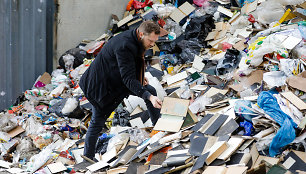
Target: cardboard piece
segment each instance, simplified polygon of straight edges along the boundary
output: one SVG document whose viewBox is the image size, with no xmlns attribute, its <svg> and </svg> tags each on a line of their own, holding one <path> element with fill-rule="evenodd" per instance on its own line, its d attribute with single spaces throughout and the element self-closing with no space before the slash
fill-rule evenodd
<svg viewBox="0 0 306 174">
<path fill-rule="evenodd" d="M 228 24 L 231 24 L 237 20 L 241 15 L 240 16 L 241 12 L 236 12 L 238 13 L 235 13 L 232 17 L 228 22 L 230 23 Z"/>
<path fill-rule="evenodd" d="M 102 168 L 109 166 L 109 164 L 103 161 L 100 161 L 87 167 L 86 168 L 92 172 L 94 172 Z"/>
<path fill-rule="evenodd" d="M 186 116 L 183 124 L 182 127 L 183 128 L 190 126 L 198 122 L 198 119 L 195 114 L 193 114 L 188 108 L 187 116 Z"/>
<path fill-rule="evenodd" d="M 234 48 L 240 51 L 244 50 L 247 46 L 244 42 L 246 41 L 244 40 L 242 40 L 233 45 Z"/>
<path fill-rule="evenodd" d="M 250 151 L 252 162 L 252 168 L 256 167 L 255 166 L 255 163 L 259 155 L 258 151 L 256 147 L 256 144 L 254 143 L 251 148 Z"/>
<path fill-rule="evenodd" d="M 208 139 L 207 137 L 202 136 L 198 136 L 191 140 L 191 144 L 189 149 L 189 153 L 193 156 L 201 156 L 204 149 L 206 143 Z"/>
<path fill-rule="evenodd" d="M 231 166 L 229 167 L 228 167 L 225 174 L 246 174 L 248 168 L 246 167 L 235 166 Z"/>
<path fill-rule="evenodd" d="M 13 138 L 18 135 L 24 132 L 25 130 L 20 126 L 18 126 L 8 132 L 9 136 L 12 138 Z"/>
<path fill-rule="evenodd" d="M 46 85 L 51 83 L 51 79 L 52 79 L 51 75 L 49 73 L 45 72 L 39 79 L 35 85 L 35 87 L 39 88 L 40 87 L 44 87 Z"/>
<path fill-rule="evenodd" d="M 209 118 L 198 130 L 199 132 L 204 133 L 214 122 L 215 120 L 216 122 L 216 118 L 217 119 L 219 115 L 217 114 L 214 115 L 210 117 L 212 118 Z"/>
<path fill-rule="evenodd" d="M 183 19 L 186 17 L 185 13 L 184 13 L 178 8 L 176 9 L 171 13 L 170 18 L 174 20 L 177 24 L 178 23 Z"/>
<path fill-rule="evenodd" d="M 209 154 L 206 160 L 206 164 L 208 165 L 210 164 L 216 159 L 229 147 L 228 143 L 223 141 L 218 141 L 220 142 L 216 142 L 209 150 Z"/>
<path fill-rule="evenodd" d="M 294 153 L 306 163 L 306 152 L 299 151 L 293 150 L 292 150 Z"/>
<path fill-rule="evenodd" d="M 207 88 L 207 86 L 203 85 L 196 85 L 192 87 L 191 86 L 190 90 L 197 91 L 205 91 Z"/>
<path fill-rule="evenodd" d="M 107 174 L 112 174 L 125 173 L 127 171 L 128 167 L 123 166 L 121 167 L 115 168 L 108 170 L 107 169 Z"/>
<path fill-rule="evenodd" d="M 243 6 L 241 10 L 241 14 L 248 14 L 256 10 L 257 8 L 258 0 L 256 0 L 251 3 L 247 3 Z"/>
<path fill-rule="evenodd" d="M 254 167 L 256 167 L 260 165 L 261 163 L 266 162 L 272 165 L 278 164 L 280 160 L 279 158 L 274 158 L 266 156 L 259 155 L 254 165 Z"/>
<path fill-rule="evenodd" d="M 75 160 L 77 164 L 82 162 L 83 160 L 84 159 L 80 156 L 83 155 L 84 149 L 83 148 L 81 149 L 72 150 L 72 153 L 75 158 Z"/>
<path fill-rule="evenodd" d="M 169 31 L 165 30 L 164 28 L 160 27 L 160 35 L 158 36 L 162 37 L 165 36 L 169 34 Z M 155 43 L 155 45 L 156 45 L 156 44 Z M 158 50 L 159 50 L 159 49 L 158 48 Z"/>
<path fill-rule="evenodd" d="M 215 119 L 217 120 L 214 120 L 212 124 L 205 130 L 204 134 L 208 135 L 212 135 L 215 134 L 215 133 L 226 120 L 229 117 L 226 115 L 220 115 Z"/>
<path fill-rule="evenodd" d="M 228 91 L 229 90 L 224 90 L 218 89 L 214 87 L 211 87 L 204 95 L 208 96 L 206 97 L 211 97 L 216 94 L 219 93 L 225 95 Z"/>
<path fill-rule="evenodd" d="M 164 117 L 159 118 L 155 126 L 154 125 L 154 130 L 166 131 L 171 132 L 178 132 L 182 126 L 184 121 L 182 118 L 184 117 L 178 118 L 180 117 L 170 116 L 175 119 L 162 118 Z"/>
<path fill-rule="evenodd" d="M 226 41 L 227 37 L 222 38 L 217 40 L 211 41 L 207 44 L 211 45 L 214 49 L 217 49 L 217 46 L 221 43 L 225 41 Z"/>
<path fill-rule="evenodd" d="M 47 166 L 51 173 L 56 173 L 61 172 L 67 170 L 67 168 L 60 162 L 56 162 L 58 163 L 54 163 L 47 165 Z"/>
<path fill-rule="evenodd" d="M 288 85 L 292 87 L 303 91 L 306 92 L 306 71 L 303 72 L 299 74 L 300 75 L 288 77 L 286 81 Z"/>
<path fill-rule="evenodd" d="M 225 150 L 217 159 L 227 160 L 240 146 L 242 144 L 244 140 L 243 138 L 236 137 L 232 137 L 228 140 L 230 141 L 227 141 L 229 146 L 228 149 Z"/>
<path fill-rule="evenodd" d="M 303 3 L 298 5 L 299 6 L 304 9 L 306 9 L 306 2 Z"/>
<path fill-rule="evenodd" d="M 233 17 L 233 13 L 228 9 L 225 8 L 221 6 L 218 6 L 217 11 L 219 11 L 219 12 L 224 14 L 230 17 Z"/>
<path fill-rule="evenodd" d="M 186 2 L 176 9 L 170 14 L 170 18 L 174 20 L 174 21 L 178 23 L 184 18 L 189 15 L 189 14 L 195 10 L 195 9 L 191 4 L 186 1 Z"/>
<path fill-rule="evenodd" d="M 250 144 L 251 146 L 251 143 L 256 139 L 251 139 L 247 140 L 243 143 L 239 149 L 240 151 L 244 151 Z"/>
<path fill-rule="evenodd" d="M 264 137 L 274 132 L 275 132 L 275 131 L 274 127 L 269 127 L 271 128 L 267 129 L 261 131 L 252 137 L 258 139 L 259 139 Z"/>
<path fill-rule="evenodd" d="M 215 22 L 216 30 L 217 31 L 222 31 L 223 29 L 224 22 L 217 22 L 216 24 Z"/>
<path fill-rule="evenodd" d="M 263 75 L 264 71 L 260 70 L 257 70 L 253 72 L 248 76 L 246 77 L 234 77 L 236 76 L 232 77 L 236 80 L 239 80 L 241 83 L 233 85 L 229 85 L 229 87 L 238 92 L 240 92 L 246 89 L 247 88 L 248 88 L 255 83 L 261 83 L 261 82 L 263 79 Z"/>
<path fill-rule="evenodd" d="M 116 157 L 117 153 L 116 146 L 113 147 L 105 153 L 102 155 L 102 161 L 107 162 L 109 161 L 115 157 Z"/>
<path fill-rule="evenodd" d="M 293 152 L 291 152 L 293 151 L 289 152 L 289 154 L 285 156 L 284 161 L 283 163 L 282 163 L 284 167 L 292 172 L 297 172 L 297 170 L 303 171 L 306 172 L 306 166 L 304 161 L 300 158 Z"/>
<path fill-rule="evenodd" d="M 196 161 L 190 172 L 192 172 L 203 167 L 206 160 L 209 154 L 208 152 L 200 156 L 199 157 Z"/>
<path fill-rule="evenodd" d="M 186 116 L 189 104 L 189 100 L 179 99 L 175 98 L 165 97 L 163 103 L 161 110 L 161 114 L 166 114 L 170 115 L 179 116 L 185 117 Z"/>
<path fill-rule="evenodd" d="M 290 91 L 291 92 L 285 92 L 281 93 L 282 96 L 288 100 L 300 110 L 305 110 L 306 108 L 306 103 L 304 102 L 294 94 Z"/>
<path fill-rule="evenodd" d="M 214 40 L 218 40 L 219 39 L 224 38 L 227 32 L 227 30 L 223 30 L 219 32 L 218 32 L 216 36 L 215 35 Z"/>
<path fill-rule="evenodd" d="M 136 159 L 137 157 L 138 159 L 138 157 L 146 148 L 148 144 L 144 145 L 143 146 L 143 147 L 140 146 L 136 148 L 142 147 L 128 160 L 127 164 L 128 163 L 129 163 Z"/>
<path fill-rule="evenodd" d="M 144 128 L 145 128 L 145 126 L 141 118 L 139 117 L 136 118 L 129 121 L 131 125 L 131 127 Z"/>
<path fill-rule="evenodd" d="M 239 126 L 235 120 L 231 118 L 230 119 L 227 123 L 222 126 L 221 127 L 216 133 L 215 135 L 218 136 L 226 135 L 230 134 L 236 130 L 238 127 L 239 129 Z"/>
<path fill-rule="evenodd" d="M 133 19 L 133 15 L 129 15 L 125 17 L 117 23 L 117 26 L 120 27 L 127 23 Z"/>
<path fill-rule="evenodd" d="M 215 115 L 211 114 L 208 114 L 204 116 L 191 130 L 196 132 L 197 131 L 203 127 L 203 125 L 205 125 L 207 121 L 213 117 Z"/>
<path fill-rule="evenodd" d="M 216 60 L 217 61 L 221 59 L 225 56 L 226 52 L 222 52 L 222 53 L 217 54 L 213 56 L 210 58 L 208 59 L 211 60 Z"/>
<path fill-rule="evenodd" d="M 217 36 L 218 32 L 219 31 L 211 31 L 213 32 L 209 32 L 205 40 L 206 41 L 212 40 Z"/>
<path fill-rule="evenodd" d="M 167 84 L 170 85 L 182 80 L 188 77 L 187 72 L 185 71 L 183 72 L 182 72 L 167 78 Z"/>
<path fill-rule="evenodd" d="M 192 69 L 193 68 L 200 72 L 204 68 L 205 64 L 202 62 L 203 58 L 197 55 L 195 55 L 194 60 L 192 65 Z"/>
<path fill-rule="evenodd" d="M 226 167 L 222 166 L 208 166 L 204 171 L 202 174 L 224 174 L 226 171 Z"/>
</svg>

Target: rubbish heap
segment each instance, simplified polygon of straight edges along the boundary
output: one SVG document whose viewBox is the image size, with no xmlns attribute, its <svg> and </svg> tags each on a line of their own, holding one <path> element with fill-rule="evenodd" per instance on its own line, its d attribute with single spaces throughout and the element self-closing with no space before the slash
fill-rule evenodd
<svg viewBox="0 0 306 174">
<path fill-rule="evenodd" d="M 59 68 L 50 73 L 43 73 L 34 83 L 33 88 L 25 91 L 10 108 L 0 113 L 0 130 L 1 149 L 0 171 L 6 173 L 108 173 L 148 174 L 169 173 L 217 174 L 306 173 L 306 133 L 305 129 L 306 121 L 305 115 L 306 107 L 306 59 L 306 2 L 302 0 L 199 0 L 187 1 L 131 0 L 128 4 L 122 20 L 112 14 L 111 29 L 96 40 L 84 40 L 78 46 L 67 51 L 59 60 Z M 84 139 L 91 115 L 91 107 L 78 85 L 79 80 L 103 46 L 112 36 L 125 30 L 137 28 L 143 20 L 153 20 L 161 26 L 161 35 L 155 46 L 145 53 L 145 60 L 148 66 L 145 75 L 163 101 L 161 116 L 156 125 L 152 126 L 144 101 L 136 96 L 128 96 L 107 119 L 108 130 L 104 130 L 98 140 L 96 148 L 96 162 L 83 157 Z"/>
</svg>

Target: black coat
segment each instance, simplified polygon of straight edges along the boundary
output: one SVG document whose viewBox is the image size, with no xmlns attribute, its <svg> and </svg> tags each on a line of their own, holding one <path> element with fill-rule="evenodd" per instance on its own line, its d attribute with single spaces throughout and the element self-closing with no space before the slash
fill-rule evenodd
<svg viewBox="0 0 306 174">
<path fill-rule="evenodd" d="M 85 95 L 89 101 L 93 100 L 98 103 L 101 103 L 105 96 L 112 96 L 117 97 L 119 92 L 119 94 L 127 93 L 132 93 L 144 99 L 148 99 L 151 94 L 144 88 L 139 79 L 144 76 L 142 69 L 144 66 L 144 62 L 142 57 L 145 50 L 142 44 L 137 38 L 136 29 L 126 31 L 110 39 L 103 47 L 90 66 L 83 75 L 80 80 L 79 84 Z M 108 102 L 111 102 L 115 98 L 107 98 Z"/>
</svg>

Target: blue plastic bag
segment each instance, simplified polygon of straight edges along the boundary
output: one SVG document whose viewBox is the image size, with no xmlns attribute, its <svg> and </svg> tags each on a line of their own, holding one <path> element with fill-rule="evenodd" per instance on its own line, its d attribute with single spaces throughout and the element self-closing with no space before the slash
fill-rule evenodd
<svg viewBox="0 0 306 174">
<path fill-rule="evenodd" d="M 295 138 L 295 129 L 297 126 L 292 119 L 292 118 L 285 113 L 281 110 L 279 104 L 278 106 L 277 100 L 273 95 L 274 91 L 264 91 L 259 94 L 259 96 L 257 100 L 259 107 L 263 109 L 267 115 L 268 114 L 270 116 L 281 126 L 271 143 L 269 149 L 269 154 L 272 158 L 280 153 L 281 153 L 281 148 L 287 145 L 292 142 Z"/>
<path fill-rule="evenodd" d="M 240 125 L 242 127 L 244 127 L 245 131 L 246 132 L 242 135 L 247 136 L 251 136 L 252 132 L 254 129 L 252 123 L 251 123 L 247 121 L 243 121 L 245 122 L 240 122 L 239 126 Z"/>
</svg>

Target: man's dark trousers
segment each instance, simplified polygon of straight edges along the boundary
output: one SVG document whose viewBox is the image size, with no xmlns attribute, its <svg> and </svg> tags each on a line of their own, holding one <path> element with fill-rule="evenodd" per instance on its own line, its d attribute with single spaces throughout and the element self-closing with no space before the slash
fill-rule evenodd
<svg viewBox="0 0 306 174">
<path fill-rule="evenodd" d="M 92 110 L 92 115 L 91 119 L 90 124 L 87 131 L 85 140 L 84 155 L 89 158 L 93 160 L 95 153 L 95 149 L 98 137 L 103 127 L 105 127 L 105 122 L 106 120 L 115 109 L 123 100 L 126 97 L 130 94 L 132 93 L 129 92 L 121 92 L 113 94 L 115 93 L 106 94 L 104 102 L 98 103 L 89 99 L 90 103 L 93 105 Z M 155 124 L 160 116 L 160 109 L 154 108 L 154 107 L 150 101 L 150 100 L 146 99 L 145 102 L 153 125 L 156 125 Z M 152 95 L 157 96 L 157 94 L 155 88 L 149 85 L 144 86 Z"/>
</svg>

